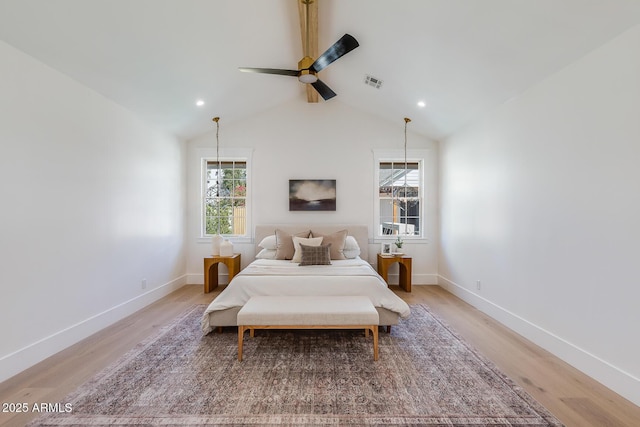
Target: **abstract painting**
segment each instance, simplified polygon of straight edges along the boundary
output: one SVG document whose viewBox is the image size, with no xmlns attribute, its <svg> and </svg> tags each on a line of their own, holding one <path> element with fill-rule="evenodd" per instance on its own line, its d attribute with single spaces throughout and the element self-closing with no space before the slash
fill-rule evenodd
<svg viewBox="0 0 640 427">
<path fill-rule="evenodd" d="M 336 211 L 336 180 L 315 180 L 305 179 L 303 180 L 289 180 L 289 211 Z"/>
</svg>

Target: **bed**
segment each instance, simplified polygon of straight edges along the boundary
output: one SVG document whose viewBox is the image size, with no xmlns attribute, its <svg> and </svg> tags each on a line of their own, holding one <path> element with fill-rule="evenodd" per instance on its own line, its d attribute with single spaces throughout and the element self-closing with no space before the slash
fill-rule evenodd
<svg viewBox="0 0 640 427">
<path fill-rule="evenodd" d="M 396 325 L 400 318 L 408 318 L 410 311 L 408 305 L 392 291 L 368 262 L 368 229 L 366 225 L 312 225 L 257 225 L 255 231 L 256 259 L 234 277 L 227 287 L 212 301 L 205 311 L 201 324 L 204 333 L 210 333 L 215 327 L 237 326 L 237 313 L 252 296 L 265 295 L 297 295 L 368 296 L 379 313 L 379 325 L 388 326 Z M 307 244 L 318 246 L 332 244 L 326 250 L 331 252 L 330 265 L 300 265 L 301 260 L 301 248 L 306 254 L 311 250 Z"/>
</svg>

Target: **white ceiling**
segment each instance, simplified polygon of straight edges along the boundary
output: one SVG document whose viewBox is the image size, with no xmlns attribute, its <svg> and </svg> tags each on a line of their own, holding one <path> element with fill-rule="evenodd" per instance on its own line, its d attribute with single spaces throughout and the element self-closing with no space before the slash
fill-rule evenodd
<svg viewBox="0 0 640 427">
<path fill-rule="evenodd" d="M 296 0 L 0 0 L 0 39 L 68 75 L 164 129 L 186 139 L 212 130 L 211 116 L 220 116 L 231 122 L 287 101 L 307 102 L 303 85 L 293 77 L 240 73 L 238 66 L 296 69 L 302 51 Z M 640 22 L 640 0 L 317 0 L 319 7 L 319 53 L 324 51 L 347 31 L 359 41 L 360 47 L 329 66 L 318 75 L 339 95 L 326 103 L 340 102 L 396 123 L 405 116 L 412 117 L 412 130 L 437 139 L 452 133 Z M 364 84 L 367 73 L 384 81 L 379 91 Z M 195 99 L 203 99 L 207 104 L 196 108 Z M 420 99 L 428 103 L 424 109 L 415 105 Z M 316 108 L 326 108 L 322 98 Z"/>
</svg>

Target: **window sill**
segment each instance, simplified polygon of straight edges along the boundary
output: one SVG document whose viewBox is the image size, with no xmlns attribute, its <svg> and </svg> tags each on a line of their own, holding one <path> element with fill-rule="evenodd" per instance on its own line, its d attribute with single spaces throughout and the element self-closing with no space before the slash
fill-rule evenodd
<svg viewBox="0 0 640 427">
<path fill-rule="evenodd" d="M 230 243 L 237 244 L 252 244 L 254 241 L 254 239 L 250 237 L 243 236 L 237 237 L 227 237 L 229 238 L 222 236 L 225 238 L 232 242 Z M 197 238 L 196 243 L 201 244 L 211 244 L 212 242 L 212 238 L 210 237 L 201 237 Z"/>
<path fill-rule="evenodd" d="M 370 244 L 393 243 L 397 240 L 395 236 L 390 236 L 388 237 L 376 237 L 372 239 L 368 239 Z M 431 241 L 427 238 L 403 238 L 403 244 L 407 245 L 420 244 L 429 244 Z"/>
</svg>

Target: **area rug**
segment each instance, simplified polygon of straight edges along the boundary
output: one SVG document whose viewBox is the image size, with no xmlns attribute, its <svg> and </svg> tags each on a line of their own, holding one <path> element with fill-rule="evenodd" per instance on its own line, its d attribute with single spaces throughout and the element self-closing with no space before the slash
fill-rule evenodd
<svg viewBox="0 0 640 427">
<path fill-rule="evenodd" d="M 380 332 L 378 362 L 373 362 L 372 337 L 365 338 L 363 331 L 336 330 L 256 331 L 256 338 L 245 338 L 243 361 L 237 362 L 237 333 L 234 328 L 203 336 L 199 328 L 204 306 L 194 306 L 153 337 L 142 343 L 69 396 L 60 404 L 72 410 L 46 414 L 31 423 L 35 426 L 83 425 L 247 425 L 251 426 L 294 425 L 350 426 L 365 425 L 446 426 L 562 426 L 557 419 L 462 339 L 424 305 L 412 305 L 410 317 L 393 327 L 391 333 Z"/>
</svg>

